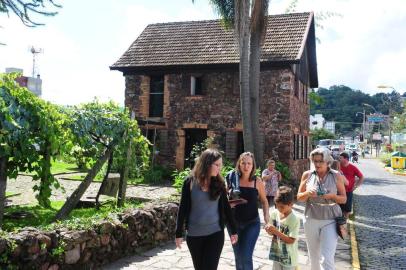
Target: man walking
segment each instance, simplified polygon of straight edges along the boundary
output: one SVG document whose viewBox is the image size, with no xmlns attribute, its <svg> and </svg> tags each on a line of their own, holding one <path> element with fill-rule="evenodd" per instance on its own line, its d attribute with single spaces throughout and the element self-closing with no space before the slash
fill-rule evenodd
<svg viewBox="0 0 406 270">
<path fill-rule="evenodd" d="M 348 218 L 352 211 L 352 203 L 353 191 L 357 188 L 363 183 L 364 179 L 364 177 L 357 167 L 350 163 L 349 161 L 349 157 L 348 153 L 344 152 L 342 152 L 339 157 L 341 170 L 344 175 L 348 181 L 348 185 L 344 188 L 346 188 L 347 200 L 345 204 L 340 205 L 340 206 L 345 217 Z M 359 180 L 355 181 L 355 177 L 359 178 L 357 179 Z"/>
</svg>

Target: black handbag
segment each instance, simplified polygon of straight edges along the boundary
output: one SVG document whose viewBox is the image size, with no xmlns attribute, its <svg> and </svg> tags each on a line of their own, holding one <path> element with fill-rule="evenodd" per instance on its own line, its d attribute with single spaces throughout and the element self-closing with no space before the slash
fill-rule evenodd
<svg viewBox="0 0 406 270">
<path fill-rule="evenodd" d="M 347 221 L 345 217 L 344 216 L 340 216 L 335 218 L 337 234 L 344 240 L 348 234 L 347 229 Z"/>
</svg>

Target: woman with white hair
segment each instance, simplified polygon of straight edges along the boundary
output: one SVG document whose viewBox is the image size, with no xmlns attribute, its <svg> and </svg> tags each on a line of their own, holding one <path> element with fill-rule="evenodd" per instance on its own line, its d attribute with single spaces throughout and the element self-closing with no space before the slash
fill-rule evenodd
<svg viewBox="0 0 406 270">
<path fill-rule="evenodd" d="M 329 168 L 330 164 L 333 160 L 328 149 L 317 148 L 310 153 L 310 159 L 314 166 L 314 170 L 310 170 L 303 173 L 296 200 L 305 202 L 304 227 L 311 265 L 311 270 L 329 270 L 334 269 L 334 258 L 338 237 L 336 226 L 335 218 L 343 216 L 339 204 L 346 203 L 346 196 L 343 176 L 336 171 Z"/>
</svg>

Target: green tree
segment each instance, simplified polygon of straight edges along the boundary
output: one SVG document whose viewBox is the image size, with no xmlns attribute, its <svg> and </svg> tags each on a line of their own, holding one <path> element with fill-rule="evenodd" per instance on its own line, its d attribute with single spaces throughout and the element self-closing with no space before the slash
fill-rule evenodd
<svg viewBox="0 0 406 270">
<path fill-rule="evenodd" d="M 54 16 L 59 12 L 53 11 L 49 11 L 49 8 L 61 8 L 62 6 L 56 3 L 52 0 L 0 0 L 0 13 L 5 13 L 8 15 L 12 13 L 19 17 L 23 24 L 30 27 L 34 27 L 39 26 L 44 24 L 36 22 L 32 18 L 33 14 L 37 15 L 48 16 Z"/>
<path fill-rule="evenodd" d="M 263 164 L 263 154 L 262 145 L 254 142 L 260 142 L 259 113 L 259 89 L 260 67 L 261 44 L 265 36 L 267 26 L 268 10 L 269 0 L 210 0 L 210 2 L 222 18 L 226 26 L 233 26 L 236 39 L 239 45 L 239 55 L 240 59 L 239 64 L 240 93 L 241 107 L 241 113 L 243 128 L 244 146 L 244 150 L 253 152 L 256 158 L 257 164 Z"/>
<path fill-rule="evenodd" d="M 319 140 L 324 139 L 335 139 L 335 135 L 327 130 L 323 128 L 319 129 L 317 128 L 313 130 L 311 130 L 310 134 L 311 136 L 312 144 L 317 144 Z"/>
<path fill-rule="evenodd" d="M 147 139 L 141 134 L 136 121 L 130 119 L 128 110 L 121 108 L 113 102 L 101 103 L 96 100 L 95 101 L 68 109 L 71 129 L 75 137 L 75 143 L 86 150 L 90 147 L 95 147 L 95 161 L 85 178 L 62 207 L 55 217 L 58 220 L 66 218 L 76 205 L 106 161 L 110 159 L 114 152 L 114 156 L 122 166 L 120 169 L 121 176 L 120 195 L 120 203 L 122 203 L 125 197 L 125 191 L 126 177 L 128 161 L 133 153 L 137 155 L 138 158 L 146 167 L 149 161 L 149 152 Z M 110 171 L 107 169 L 106 177 Z"/>
<path fill-rule="evenodd" d="M 14 80 L 19 74 L 14 73 L 12 74 L 0 74 L 0 155 L 2 172 L 0 173 L 2 178 L 0 182 L 0 216 L 2 217 L 4 202 L 4 194 L 7 182 L 7 178 L 16 178 L 19 171 L 33 172 L 33 180 L 39 180 L 34 186 L 34 191 L 37 191 L 36 197 L 40 205 L 47 207 L 50 206 L 51 187 L 60 188 L 59 184 L 50 172 L 52 157 L 68 149 L 70 145 L 67 141 L 69 132 L 62 128 L 65 120 L 64 116 L 59 112 L 57 107 L 37 97 L 25 88 L 19 86 Z"/>
<path fill-rule="evenodd" d="M 403 102 L 403 106 L 402 111 L 394 114 L 393 121 L 393 128 L 394 132 L 405 132 L 406 128 L 406 102 Z"/>
</svg>

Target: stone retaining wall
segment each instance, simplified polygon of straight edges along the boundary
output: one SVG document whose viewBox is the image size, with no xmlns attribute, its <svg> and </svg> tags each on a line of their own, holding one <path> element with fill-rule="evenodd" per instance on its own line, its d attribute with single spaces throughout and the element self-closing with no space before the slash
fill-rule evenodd
<svg viewBox="0 0 406 270">
<path fill-rule="evenodd" d="M 157 205 L 151 205 L 141 209 L 135 209 L 121 215 L 118 220 L 104 221 L 85 230 L 74 230 L 60 229 L 53 231 L 41 231 L 34 228 L 25 228 L 17 233 L 0 238 L 0 269 L 36 269 L 47 270 L 70 269 L 92 269 L 138 251 L 155 246 L 160 243 L 173 239 L 175 234 L 176 217 L 178 206 L 172 203 Z"/>
</svg>

